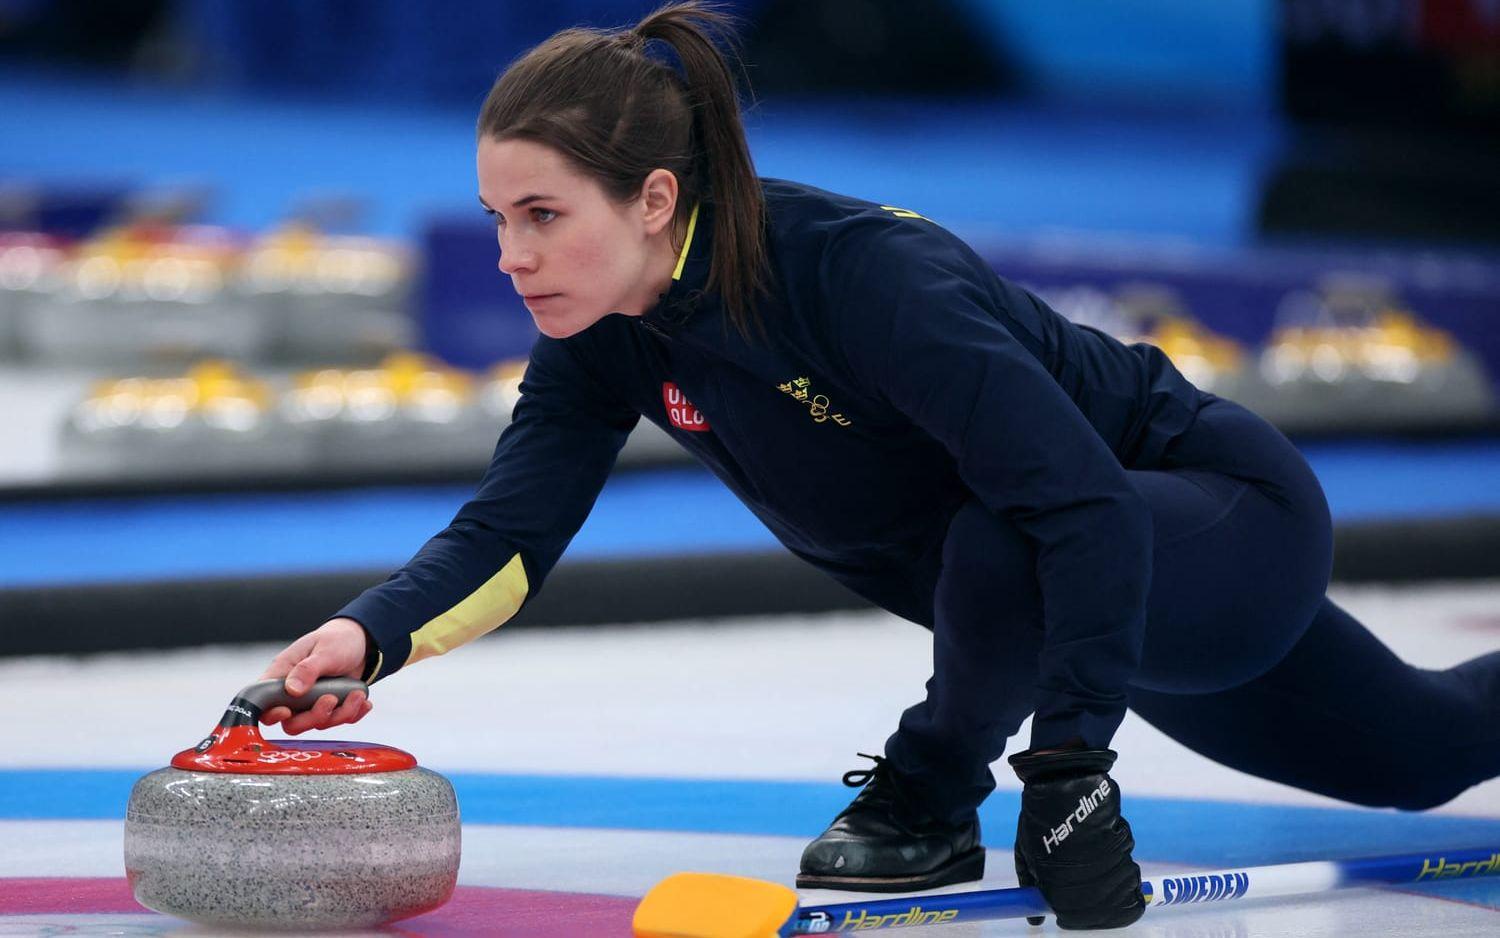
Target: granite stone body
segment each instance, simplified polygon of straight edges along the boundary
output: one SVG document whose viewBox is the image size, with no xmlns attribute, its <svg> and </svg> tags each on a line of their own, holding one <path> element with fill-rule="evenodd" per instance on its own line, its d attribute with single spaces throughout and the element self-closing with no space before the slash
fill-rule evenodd
<svg viewBox="0 0 1500 938">
<path fill-rule="evenodd" d="M 460 816 L 453 788 L 443 776 L 425 769 L 342 775 L 262 775 L 197 772 L 164 767 L 137 781 L 127 808 L 124 844 L 125 867 L 136 900 L 149 909 L 200 923 L 292 931 L 370 927 L 425 912 L 444 903 L 454 891 L 460 858 Z"/>
</svg>

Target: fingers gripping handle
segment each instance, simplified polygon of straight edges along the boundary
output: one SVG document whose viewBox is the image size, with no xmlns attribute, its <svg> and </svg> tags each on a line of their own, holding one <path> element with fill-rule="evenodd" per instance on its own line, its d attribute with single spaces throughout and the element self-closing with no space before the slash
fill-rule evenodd
<svg viewBox="0 0 1500 938">
<path fill-rule="evenodd" d="M 363 691 L 368 695 L 368 686 L 362 681 L 351 678 L 324 678 L 315 682 L 303 694 L 294 696 L 286 692 L 283 679 L 270 679 L 251 684 L 241 690 L 229 704 L 219 725 L 223 727 L 242 725 L 255 725 L 264 711 L 278 706 L 286 706 L 295 714 L 311 709 L 315 702 L 324 695 L 333 694 L 341 705 L 353 691 Z"/>
</svg>

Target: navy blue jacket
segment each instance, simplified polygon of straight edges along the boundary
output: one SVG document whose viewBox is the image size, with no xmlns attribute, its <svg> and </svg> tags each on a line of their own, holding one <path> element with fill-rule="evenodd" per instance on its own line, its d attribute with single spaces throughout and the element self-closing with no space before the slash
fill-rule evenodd
<svg viewBox="0 0 1500 938">
<path fill-rule="evenodd" d="M 709 205 L 691 228 L 678 277 L 656 307 L 639 317 L 611 314 L 572 338 L 536 340 L 515 410 L 475 497 L 406 566 L 341 611 L 365 626 L 380 648 L 376 679 L 495 628 L 534 594 L 588 514 L 628 434 L 641 415 L 658 424 L 724 481 L 792 552 L 848 583 L 902 570 L 943 536 L 952 513 L 972 496 L 1019 527 L 1036 547 L 1046 626 L 1033 745 L 1048 745 L 1076 736 L 1104 746 L 1125 712 L 1124 688 L 1140 660 L 1153 524 L 1123 468 L 1153 468 L 1168 442 L 1188 428 L 1205 397 L 1150 345 L 1125 346 L 1107 335 L 1065 320 L 1025 290 L 1001 279 L 960 239 L 914 213 L 769 178 L 765 182 L 773 292 L 757 309 L 770 335 L 750 342 L 729 326 L 717 296 L 705 292 L 712 223 Z"/>
</svg>

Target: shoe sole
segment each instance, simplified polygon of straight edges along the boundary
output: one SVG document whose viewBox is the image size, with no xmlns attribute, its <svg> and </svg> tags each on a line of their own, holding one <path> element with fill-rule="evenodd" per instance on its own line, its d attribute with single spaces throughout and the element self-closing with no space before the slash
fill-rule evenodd
<svg viewBox="0 0 1500 938">
<path fill-rule="evenodd" d="M 917 876 L 901 877 L 841 877 L 799 873 L 795 881 L 797 888 L 814 888 L 867 892 L 900 892 L 926 889 L 982 879 L 985 865 L 985 849 L 981 846 L 956 857 L 936 869 Z"/>
</svg>

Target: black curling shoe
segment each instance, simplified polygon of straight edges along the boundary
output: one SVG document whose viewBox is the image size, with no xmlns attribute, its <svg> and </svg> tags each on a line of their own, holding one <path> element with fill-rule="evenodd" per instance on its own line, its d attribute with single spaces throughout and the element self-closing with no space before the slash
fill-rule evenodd
<svg viewBox="0 0 1500 938">
<path fill-rule="evenodd" d="M 849 771 L 843 776 L 844 785 L 863 788 L 847 808 L 838 815 L 826 831 L 804 849 L 796 885 L 800 888 L 820 888 L 874 892 L 902 892 L 976 880 L 983 877 L 985 855 L 977 819 L 956 827 L 940 823 L 910 803 L 883 757 L 859 754 L 875 761 L 874 769 Z"/>
</svg>

